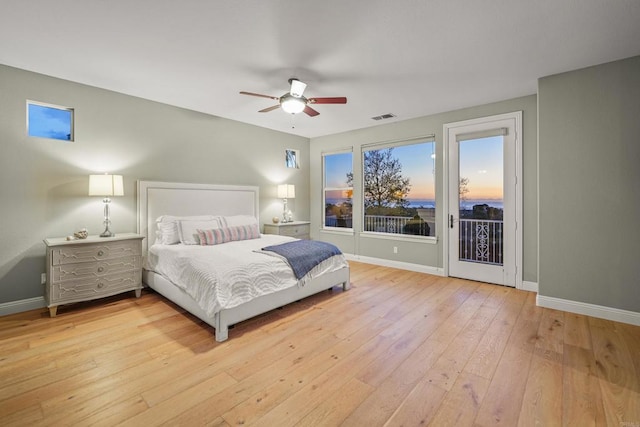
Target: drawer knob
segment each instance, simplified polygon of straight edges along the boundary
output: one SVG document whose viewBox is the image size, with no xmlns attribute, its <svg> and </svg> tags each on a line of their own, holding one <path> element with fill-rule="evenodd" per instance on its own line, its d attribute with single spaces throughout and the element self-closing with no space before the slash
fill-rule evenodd
<svg viewBox="0 0 640 427">
<path fill-rule="evenodd" d="M 105 285 L 101 282 L 97 284 L 98 289 L 99 288 L 103 288 L 104 286 Z"/>
<path fill-rule="evenodd" d="M 104 271 L 104 267 L 103 266 L 99 266 L 101 267 L 98 267 L 97 271 L 99 272 L 103 272 Z"/>
<path fill-rule="evenodd" d="M 103 256 L 104 254 L 103 250 L 99 250 L 101 251 L 98 251 L 97 255 L 99 256 Z"/>
</svg>

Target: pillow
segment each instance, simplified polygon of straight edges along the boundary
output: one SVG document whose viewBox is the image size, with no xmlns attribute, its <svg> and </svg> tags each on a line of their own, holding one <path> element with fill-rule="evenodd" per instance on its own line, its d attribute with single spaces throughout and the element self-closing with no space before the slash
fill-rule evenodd
<svg viewBox="0 0 640 427">
<path fill-rule="evenodd" d="M 257 224 L 253 224 L 251 225 L 244 225 L 214 229 L 206 229 L 208 230 L 198 229 L 197 232 L 199 237 L 200 245 L 215 245 L 233 241 L 247 240 L 260 238 L 260 232 Z"/>
<path fill-rule="evenodd" d="M 218 219 L 212 219 L 210 220 L 181 220 L 177 221 L 176 220 L 180 243 L 187 245 L 195 245 L 200 244 L 198 229 L 219 229 L 221 225 Z"/>
<path fill-rule="evenodd" d="M 221 223 L 223 227 L 232 227 L 250 225 L 258 225 L 258 221 L 256 217 L 248 215 L 236 215 L 234 216 L 229 216 L 221 217 Z"/>
<path fill-rule="evenodd" d="M 187 216 L 179 217 L 181 216 L 163 215 L 156 219 L 157 230 L 156 231 L 156 244 L 170 245 L 180 243 L 180 237 L 177 224 L 177 221 L 184 220 L 212 220 L 218 218 L 211 215 Z"/>
</svg>

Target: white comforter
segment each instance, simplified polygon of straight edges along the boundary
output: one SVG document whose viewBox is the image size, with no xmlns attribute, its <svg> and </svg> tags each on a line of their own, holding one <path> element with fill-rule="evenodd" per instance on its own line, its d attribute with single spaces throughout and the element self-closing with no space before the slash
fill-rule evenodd
<svg viewBox="0 0 640 427">
<path fill-rule="evenodd" d="M 237 241 L 213 246 L 179 245 L 153 245 L 149 250 L 146 268 L 160 274 L 190 295 L 208 315 L 212 316 L 222 309 L 235 307 L 254 298 L 294 286 L 302 286 L 304 281 L 313 279 L 324 273 L 335 271 L 348 265 L 343 255 L 332 257 L 324 261 L 312 270 L 298 283 L 291 268 L 285 260 L 277 256 L 258 252 L 261 248 L 294 240 L 288 237 L 273 235 L 263 235 L 260 239 Z"/>
</svg>

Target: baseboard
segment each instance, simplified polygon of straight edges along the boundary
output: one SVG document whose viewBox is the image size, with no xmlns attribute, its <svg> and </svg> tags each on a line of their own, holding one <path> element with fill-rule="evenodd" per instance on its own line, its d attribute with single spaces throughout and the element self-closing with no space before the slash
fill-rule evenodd
<svg viewBox="0 0 640 427">
<path fill-rule="evenodd" d="M 36 297 L 27 299 L 9 302 L 0 304 L 0 316 L 8 315 L 27 311 L 46 307 L 44 297 Z"/>
<path fill-rule="evenodd" d="M 560 310 L 578 314 L 586 315 L 598 318 L 640 326 L 640 313 L 619 309 L 580 302 L 545 296 L 537 295 L 536 302 L 538 306 Z"/>
<path fill-rule="evenodd" d="M 538 284 L 537 282 L 523 281 L 522 284 L 521 290 L 523 290 L 538 293 Z"/>
<path fill-rule="evenodd" d="M 345 257 L 349 260 L 386 267 L 390 267 L 405 270 L 435 275 L 444 276 L 444 272 L 442 268 L 410 263 L 377 258 L 344 253 Z"/>
</svg>

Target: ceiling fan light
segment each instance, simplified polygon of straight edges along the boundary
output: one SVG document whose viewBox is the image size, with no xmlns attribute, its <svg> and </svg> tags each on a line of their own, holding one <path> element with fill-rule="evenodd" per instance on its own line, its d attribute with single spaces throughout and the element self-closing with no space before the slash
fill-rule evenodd
<svg viewBox="0 0 640 427">
<path fill-rule="evenodd" d="M 305 110 L 306 105 L 305 101 L 301 98 L 292 97 L 288 97 L 281 101 L 281 106 L 284 111 L 291 114 L 296 114 L 300 113 Z"/>
</svg>

